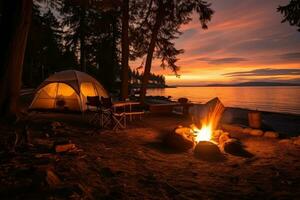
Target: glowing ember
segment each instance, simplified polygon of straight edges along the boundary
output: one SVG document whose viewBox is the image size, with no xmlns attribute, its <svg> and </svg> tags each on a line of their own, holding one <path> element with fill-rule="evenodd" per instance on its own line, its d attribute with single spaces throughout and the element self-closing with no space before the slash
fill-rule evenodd
<svg viewBox="0 0 300 200">
<path fill-rule="evenodd" d="M 199 129 L 195 127 L 193 127 L 193 130 L 195 134 L 195 140 L 197 143 L 201 141 L 211 141 L 212 137 L 212 128 L 211 124 L 204 124 L 201 129 Z"/>
</svg>

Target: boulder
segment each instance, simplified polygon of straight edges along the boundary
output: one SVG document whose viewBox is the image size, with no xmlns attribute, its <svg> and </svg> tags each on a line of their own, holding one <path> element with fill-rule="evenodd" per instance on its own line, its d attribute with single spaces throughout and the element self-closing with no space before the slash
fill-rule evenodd
<svg viewBox="0 0 300 200">
<path fill-rule="evenodd" d="M 199 141 L 195 147 L 194 152 L 195 157 L 200 158 L 198 159 L 208 160 L 212 161 L 220 159 L 222 156 L 222 155 L 218 146 L 215 144 L 211 142 L 205 141 Z"/>
<path fill-rule="evenodd" d="M 261 136 L 265 133 L 261 130 L 259 129 L 253 129 L 250 131 L 250 135 L 255 136 Z"/>
<path fill-rule="evenodd" d="M 273 131 L 267 131 L 264 133 L 264 137 L 273 138 L 278 138 L 279 134 L 277 132 Z"/>
</svg>

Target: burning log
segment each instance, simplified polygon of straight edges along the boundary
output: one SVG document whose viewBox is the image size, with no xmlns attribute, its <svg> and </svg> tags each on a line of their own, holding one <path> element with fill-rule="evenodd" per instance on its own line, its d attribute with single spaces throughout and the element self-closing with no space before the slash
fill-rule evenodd
<svg viewBox="0 0 300 200">
<path fill-rule="evenodd" d="M 186 127 L 178 127 L 172 132 L 166 135 L 165 139 L 164 137 L 164 142 L 168 147 L 181 151 L 185 151 L 193 147 L 194 146 L 194 142 L 193 139 L 191 135 L 191 129 Z"/>
</svg>

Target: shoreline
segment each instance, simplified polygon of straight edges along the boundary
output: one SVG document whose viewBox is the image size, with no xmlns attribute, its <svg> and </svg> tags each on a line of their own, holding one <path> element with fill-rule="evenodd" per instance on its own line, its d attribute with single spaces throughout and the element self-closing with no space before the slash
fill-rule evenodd
<svg viewBox="0 0 300 200">
<path fill-rule="evenodd" d="M 266 130 L 273 130 L 278 132 L 284 137 L 291 137 L 300 135 L 300 115 L 295 114 L 291 113 L 284 113 L 265 111 L 260 111 L 262 115 L 262 128 Z M 255 111 L 252 109 L 243 108 L 235 107 L 226 107 L 221 120 L 221 123 L 237 124 L 243 126 L 248 126 L 248 111 Z M 149 102 L 153 101 L 153 103 L 174 103 L 177 101 L 173 101 L 169 98 L 161 96 L 147 96 Z M 192 102 L 196 105 L 204 105 L 204 104 Z"/>
<path fill-rule="evenodd" d="M 238 109 L 250 111 L 258 111 L 265 114 L 278 114 L 289 115 L 297 117 L 300 117 L 300 114 L 295 113 L 281 112 L 269 111 L 263 110 L 253 109 L 242 107 L 235 107 L 229 106 L 225 108 L 236 109 Z M 157 100 L 162 102 L 160 103 L 167 103 L 171 102 L 174 103 L 178 101 L 173 100 L 170 98 L 163 96 L 155 96 L 149 95 L 151 96 L 145 96 L 151 100 Z M 206 103 L 202 103 L 195 101 L 189 101 L 192 103 L 196 105 L 203 105 Z"/>
<path fill-rule="evenodd" d="M 266 111 L 261 111 L 262 115 L 262 120 L 263 124 L 266 129 L 274 130 L 276 131 L 285 137 L 291 137 L 295 136 L 300 135 L 300 115 L 287 113 L 270 112 Z M 224 123 L 238 124 L 244 126 L 248 126 L 248 112 L 253 110 L 244 108 L 232 107 L 227 107 L 223 115 L 221 122 Z M 176 102 L 171 100 L 166 97 L 160 96 L 147 96 L 146 98 L 147 102 L 156 103 L 167 103 Z M 21 101 L 22 107 L 27 108 L 31 101 L 32 95 L 23 95 Z M 199 105 L 203 105 L 204 104 L 196 103 Z"/>
</svg>

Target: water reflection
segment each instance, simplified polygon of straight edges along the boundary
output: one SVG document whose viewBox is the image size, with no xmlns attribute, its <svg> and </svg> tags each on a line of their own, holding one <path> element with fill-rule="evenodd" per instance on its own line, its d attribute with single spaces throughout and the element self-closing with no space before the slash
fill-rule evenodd
<svg viewBox="0 0 300 200">
<path fill-rule="evenodd" d="M 300 114 L 300 89 L 299 85 L 294 87 L 179 87 L 175 88 L 155 89 L 149 89 L 146 94 L 148 95 L 171 96 L 175 100 L 181 97 L 185 97 L 189 99 L 194 102 L 203 103 L 215 97 L 219 97 L 224 104 L 229 107 L 236 107 L 254 109 L 277 112 L 291 113 Z"/>
</svg>

